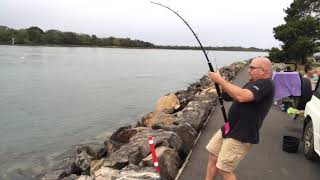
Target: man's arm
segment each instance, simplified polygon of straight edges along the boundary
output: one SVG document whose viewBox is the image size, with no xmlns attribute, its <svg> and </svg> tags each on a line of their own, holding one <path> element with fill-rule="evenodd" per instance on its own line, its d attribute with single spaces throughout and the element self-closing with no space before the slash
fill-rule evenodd
<svg viewBox="0 0 320 180">
<path fill-rule="evenodd" d="M 249 102 L 254 100 L 254 94 L 248 89 L 243 89 L 235 85 L 230 83 L 222 78 L 219 74 L 220 73 L 210 72 L 208 74 L 209 77 L 212 81 L 221 85 L 224 91 L 225 92 L 229 94 L 235 101 L 242 102 Z"/>
</svg>

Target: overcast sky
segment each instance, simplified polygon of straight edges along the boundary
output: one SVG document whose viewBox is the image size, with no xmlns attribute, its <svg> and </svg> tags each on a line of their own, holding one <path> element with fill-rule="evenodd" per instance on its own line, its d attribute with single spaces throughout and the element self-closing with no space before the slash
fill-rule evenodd
<svg viewBox="0 0 320 180">
<path fill-rule="evenodd" d="M 198 46 L 197 42 L 185 24 L 174 14 L 168 10 L 157 5 L 151 4 L 149 0 L 0 0 L 0 25 L 4 25 L 13 28 L 27 28 L 31 26 L 37 26 L 44 30 L 52 29 L 97 35 L 99 37 L 106 37 L 110 36 L 143 40 L 159 45 L 185 45 Z M 266 48 L 270 48 L 274 46 L 279 46 L 280 42 L 275 40 L 273 36 L 273 28 L 284 23 L 284 19 L 285 13 L 282 11 L 291 4 L 294 0 L 154 0 L 170 7 L 179 12 L 180 15 L 187 20 L 199 37 L 204 46 L 236 46 Z"/>
</svg>

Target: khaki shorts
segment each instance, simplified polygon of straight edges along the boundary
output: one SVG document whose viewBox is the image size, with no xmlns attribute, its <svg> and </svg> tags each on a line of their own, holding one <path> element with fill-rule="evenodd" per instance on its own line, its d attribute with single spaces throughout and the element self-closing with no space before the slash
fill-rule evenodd
<svg viewBox="0 0 320 180">
<path fill-rule="evenodd" d="M 218 157 L 216 167 L 224 171 L 231 172 L 233 172 L 236 167 L 237 167 L 239 163 L 247 154 L 252 146 L 252 144 L 248 143 L 243 143 L 237 140 L 230 138 L 223 139 L 221 130 L 218 130 L 212 138 L 206 147 L 207 150 L 215 156 Z"/>
</svg>

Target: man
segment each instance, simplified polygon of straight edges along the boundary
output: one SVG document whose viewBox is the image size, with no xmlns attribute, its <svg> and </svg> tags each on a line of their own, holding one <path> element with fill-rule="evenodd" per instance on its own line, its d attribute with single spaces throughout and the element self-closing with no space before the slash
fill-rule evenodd
<svg viewBox="0 0 320 180">
<path fill-rule="evenodd" d="M 316 74 L 317 70 L 313 70 L 311 66 L 310 65 L 306 65 L 305 68 L 305 75 L 302 77 L 307 78 L 310 80 L 311 84 L 311 90 L 314 91 L 315 89 L 318 78 L 318 75 Z"/>
<path fill-rule="evenodd" d="M 228 112 L 228 118 L 230 125 L 230 131 L 226 134 L 223 127 L 214 135 L 206 147 L 209 152 L 206 180 L 212 180 L 218 173 L 221 174 L 224 180 L 236 180 L 236 177 L 233 172 L 241 160 L 246 156 L 253 144 L 259 144 L 259 130 L 265 117 L 267 114 L 272 104 L 274 95 L 274 86 L 272 80 L 270 79 L 272 74 L 272 64 L 268 58 L 258 57 L 253 59 L 249 67 L 249 82 L 242 88 L 228 82 L 221 77 L 219 73 L 211 72 L 208 73 L 209 78 L 214 82 L 219 84 L 222 88 L 224 92 L 223 97 L 224 100 L 232 100 L 234 101 Z"/>
</svg>

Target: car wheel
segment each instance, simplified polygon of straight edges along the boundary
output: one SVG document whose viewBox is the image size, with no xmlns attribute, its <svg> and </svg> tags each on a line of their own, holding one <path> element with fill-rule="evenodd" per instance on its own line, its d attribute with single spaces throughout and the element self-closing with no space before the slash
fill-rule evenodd
<svg viewBox="0 0 320 180">
<path fill-rule="evenodd" d="M 317 155 L 315 151 L 314 150 L 314 140 L 313 136 L 314 136 L 313 132 L 313 128 L 312 121 L 309 121 L 305 128 L 303 136 L 304 142 L 303 144 L 304 152 L 305 157 L 310 160 L 315 160 L 317 157 Z"/>
</svg>

